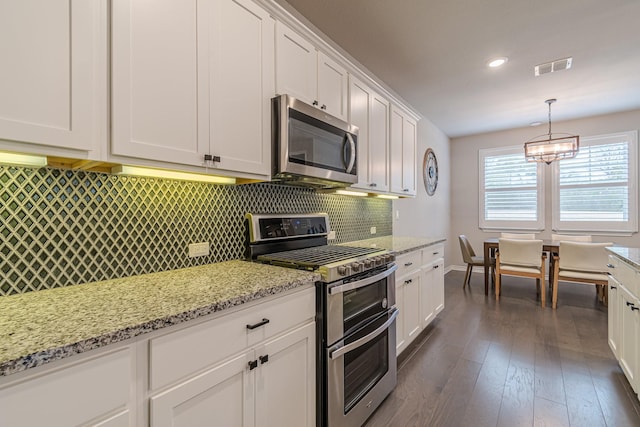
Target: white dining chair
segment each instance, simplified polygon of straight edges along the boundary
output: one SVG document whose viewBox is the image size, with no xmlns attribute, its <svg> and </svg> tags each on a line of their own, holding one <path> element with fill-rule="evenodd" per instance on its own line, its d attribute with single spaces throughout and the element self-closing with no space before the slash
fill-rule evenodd
<svg viewBox="0 0 640 427">
<path fill-rule="evenodd" d="M 519 239 L 534 240 L 535 238 L 535 234 L 531 233 L 501 233 L 501 238 L 512 239 Z"/>
<path fill-rule="evenodd" d="M 536 287 L 541 300 L 541 306 L 544 308 L 546 304 L 546 290 L 544 285 L 545 277 L 545 273 L 546 255 L 543 251 L 543 240 L 506 239 L 500 238 L 498 245 L 498 251 L 496 255 L 496 274 L 495 284 L 496 300 L 499 300 L 501 291 L 502 275 L 528 277 L 536 279 Z"/>
<path fill-rule="evenodd" d="M 596 287 L 599 300 L 605 304 L 607 297 L 606 289 L 608 282 L 607 264 L 608 258 L 605 248 L 614 244 L 610 242 L 605 243 L 571 242 L 569 241 L 560 241 L 558 255 L 555 255 L 552 291 L 552 307 L 556 308 L 557 304 L 558 282 L 563 281 L 591 284 L 595 285 Z"/>
</svg>

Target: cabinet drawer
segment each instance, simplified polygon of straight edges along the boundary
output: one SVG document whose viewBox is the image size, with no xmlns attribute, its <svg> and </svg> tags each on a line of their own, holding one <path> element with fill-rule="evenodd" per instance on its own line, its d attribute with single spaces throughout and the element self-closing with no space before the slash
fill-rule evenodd
<svg viewBox="0 0 640 427">
<path fill-rule="evenodd" d="M 426 265 L 431 263 L 437 259 L 444 257 L 444 244 L 437 244 L 422 249 L 422 265 Z"/>
<path fill-rule="evenodd" d="M 421 264 L 421 251 L 414 251 L 398 256 L 396 259 L 396 263 L 398 266 L 396 273 L 396 277 L 399 278 L 415 270 L 420 268 Z"/>
<path fill-rule="evenodd" d="M 636 297 L 639 297 L 640 286 L 638 282 L 640 278 L 636 270 L 618 258 L 610 255 L 609 258 L 609 262 L 614 268 L 609 268 L 609 272 Z"/>
<path fill-rule="evenodd" d="M 149 375 L 149 387 L 154 390 L 196 373 L 217 362 L 315 317 L 315 288 L 302 291 L 260 304 L 155 338 L 150 340 L 149 347 L 150 370 Z M 249 330 L 249 325 L 256 327 Z"/>
</svg>

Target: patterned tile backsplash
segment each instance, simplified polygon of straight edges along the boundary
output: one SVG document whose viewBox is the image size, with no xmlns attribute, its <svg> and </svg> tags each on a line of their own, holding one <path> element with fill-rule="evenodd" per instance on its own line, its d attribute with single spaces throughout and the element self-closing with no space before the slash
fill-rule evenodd
<svg viewBox="0 0 640 427">
<path fill-rule="evenodd" d="M 37 169 L 0 166 L 0 296 L 65 286 L 243 258 L 245 247 L 245 213 L 297 213 L 328 212 L 337 243 L 370 238 L 370 227 L 377 227 L 377 236 L 392 235 L 392 204 L 389 200 L 316 193 L 313 189 L 265 183 L 229 186 L 150 178 L 118 176 L 98 173 L 45 168 Z M 188 243 L 210 242 L 211 256 L 188 258 Z"/>
</svg>

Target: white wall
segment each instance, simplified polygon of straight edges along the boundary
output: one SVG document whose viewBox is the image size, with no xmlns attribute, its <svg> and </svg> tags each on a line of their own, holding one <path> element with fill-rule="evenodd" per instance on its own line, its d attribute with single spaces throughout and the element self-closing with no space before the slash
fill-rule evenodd
<svg viewBox="0 0 640 427">
<path fill-rule="evenodd" d="M 482 254 L 484 239 L 499 236 L 497 232 L 485 232 L 479 229 L 478 168 L 478 149 L 522 145 L 526 141 L 547 131 L 547 124 L 534 128 L 530 127 L 451 139 L 451 225 L 449 239 L 450 247 L 457 249 L 451 251 L 452 256 L 446 265 L 464 265 L 459 248 L 458 235 L 466 234 L 478 255 Z M 556 132 L 574 133 L 583 137 L 638 129 L 640 125 L 640 110 L 632 111 L 563 122 L 552 122 L 552 130 Z M 551 167 L 545 167 L 545 230 L 537 235 L 543 239 L 551 239 Z M 594 236 L 594 241 L 604 242 L 613 241 L 618 244 L 630 247 L 640 247 L 640 235 L 637 233 L 630 237 Z"/>
<path fill-rule="evenodd" d="M 449 138 L 427 119 L 423 118 L 418 122 L 417 141 L 417 198 L 398 199 L 393 201 L 393 235 L 398 236 L 429 237 L 441 237 L 448 238 L 450 227 L 450 174 L 451 168 Z M 438 161 L 439 177 L 437 189 L 433 196 L 428 196 L 425 190 L 422 171 L 424 154 L 427 148 L 433 149 Z M 451 245 L 449 238 L 445 244 L 445 266 L 449 265 Z"/>
</svg>

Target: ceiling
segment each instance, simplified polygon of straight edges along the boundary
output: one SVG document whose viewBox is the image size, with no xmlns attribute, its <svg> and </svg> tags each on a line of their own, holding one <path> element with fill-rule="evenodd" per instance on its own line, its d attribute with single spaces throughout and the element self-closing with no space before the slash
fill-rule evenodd
<svg viewBox="0 0 640 427">
<path fill-rule="evenodd" d="M 547 107 L 544 101 L 549 98 L 559 99 L 552 107 L 552 122 L 640 108 L 640 0 L 291 0 L 287 0 L 291 6 L 391 88 L 450 137 L 456 137 L 525 126 L 537 121 L 547 124 Z M 534 65 L 573 56 L 572 69 L 534 77 Z M 491 69 L 486 66 L 488 59 L 505 55 L 509 60 L 502 68 Z"/>
</svg>

